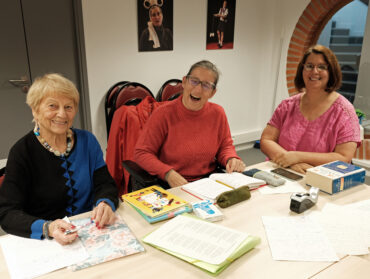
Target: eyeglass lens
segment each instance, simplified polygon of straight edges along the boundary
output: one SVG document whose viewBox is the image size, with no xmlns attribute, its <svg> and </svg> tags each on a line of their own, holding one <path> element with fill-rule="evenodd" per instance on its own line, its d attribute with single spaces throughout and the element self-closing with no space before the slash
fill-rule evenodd
<svg viewBox="0 0 370 279">
<path fill-rule="evenodd" d="M 196 77 L 188 76 L 188 79 L 191 85 L 194 87 L 200 84 L 201 84 L 202 88 L 207 91 L 213 90 L 215 86 L 214 84 L 206 81 L 201 81 L 197 78 Z"/>
<path fill-rule="evenodd" d="M 311 64 L 305 64 L 304 67 L 306 71 L 311 71 L 315 68 L 317 68 L 318 71 L 323 71 L 328 70 L 328 66 L 324 64 L 315 65 Z"/>
</svg>

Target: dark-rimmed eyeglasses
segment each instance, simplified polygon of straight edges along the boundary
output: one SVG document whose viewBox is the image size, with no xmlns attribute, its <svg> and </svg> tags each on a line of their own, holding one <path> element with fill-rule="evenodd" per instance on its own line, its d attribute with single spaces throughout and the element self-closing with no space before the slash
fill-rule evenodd
<svg viewBox="0 0 370 279">
<path fill-rule="evenodd" d="M 201 84 L 202 89 L 206 91 L 211 91 L 215 89 L 215 84 L 207 81 L 201 81 L 196 77 L 194 77 L 189 75 L 187 76 L 186 77 L 192 87 L 194 87 L 199 86 L 197 85 Z"/>
<path fill-rule="evenodd" d="M 309 64 L 304 64 L 304 69 L 307 71 L 311 71 L 315 68 L 318 69 L 316 70 L 320 72 L 323 71 L 327 71 L 328 69 L 328 65 L 324 64 L 315 65 L 308 63 Z"/>
</svg>

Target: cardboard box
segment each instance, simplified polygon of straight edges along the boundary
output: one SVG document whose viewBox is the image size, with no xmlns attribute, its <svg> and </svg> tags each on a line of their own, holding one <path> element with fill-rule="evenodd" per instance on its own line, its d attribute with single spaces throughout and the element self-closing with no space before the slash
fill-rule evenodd
<svg viewBox="0 0 370 279">
<path fill-rule="evenodd" d="M 366 171 L 362 168 L 357 166 L 340 161 L 335 161 L 333 162 L 308 169 L 306 175 L 306 184 L 310 186 L 316 187 L 325 192 L 332 194 L 336 193 L 355 186 L 364 183 Z"/>
</svg>

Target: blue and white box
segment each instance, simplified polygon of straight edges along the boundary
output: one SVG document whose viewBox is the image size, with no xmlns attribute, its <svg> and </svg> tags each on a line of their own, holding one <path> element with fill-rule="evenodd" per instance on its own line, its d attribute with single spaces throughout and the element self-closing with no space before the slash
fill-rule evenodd
<svg viewBox="0 0 370 279">
<path fill-rule="evenodd" d="M 366 172 L 363 168 L 347 163 L 340 161 L 335 161 L 330 163 L 307 169 L 306 178 L 306 184 L 310 186 L 316 187 L 325 192 L 332 194 L 342 191 L 347 189 L 364 183 L 365 179 Z"/>
<path fill-rule="evenodd" d="M 221 220 L 225 217 L 224 216 L 221 211 L 217 208 L 217 206 L 213 204 L 210 200 L 204 200 L 200 202 L 193 202 L 192 205 L 193 211 L 198 217 L 212 222 Z"/>
</svg>

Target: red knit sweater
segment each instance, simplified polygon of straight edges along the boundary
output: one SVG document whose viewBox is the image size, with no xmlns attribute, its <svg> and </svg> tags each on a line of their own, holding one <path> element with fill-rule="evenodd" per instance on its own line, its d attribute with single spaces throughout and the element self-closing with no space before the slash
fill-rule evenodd
<svg viewBox="0 0 370 279">
<path fill-rule="evenodd" d="M 179 98 L 160 107 L 155 111 L 146 124 L 142 133 L 135 147 L 134 160 L 143 168 L 153 175 L 158 175 L 162 180 L 169 170 L 173 169 L 180 173 L 186 179 L 190 181 L 198 179 L 211 172 L 216 168 L 216 160 L 225 166 L 229 158 L 238 158 L 232 141 L 229 127 L 225 113 L 222 107 L 216 104 L 208 102 L 205 105 L 200 111 L 190 111 L 183 106 L 181 96 Z"/>
</svg>

